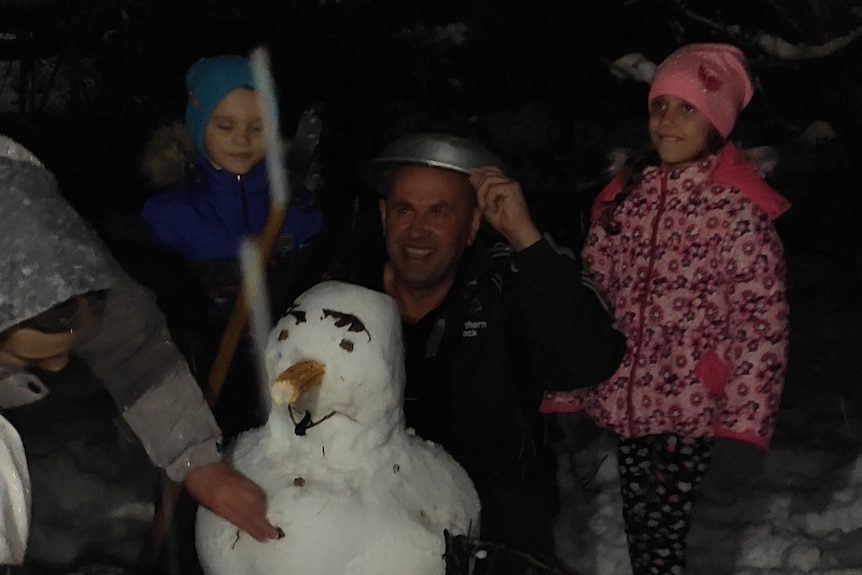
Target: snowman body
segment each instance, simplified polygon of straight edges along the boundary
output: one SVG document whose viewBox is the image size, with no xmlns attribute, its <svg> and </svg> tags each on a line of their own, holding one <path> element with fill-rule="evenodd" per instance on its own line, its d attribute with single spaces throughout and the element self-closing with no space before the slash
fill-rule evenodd
<svg viewBox="0 0 862 575">
<path fill-rule="evenodd" d="M 228 461 L 267 492 L 269 521 L 283 530 L 284 538 L 260 543 L 203 508 L 198 513 L 195 542 L 206 575 L 298 573 L 361 575 L 444 575 L 445 532 L 475 536 L 478 532 L 479 503 L 474 487 L 462 468 L 441 447 L 413 435 L 405 426 L 402 407 L 404 375 L 400 320 L 394 301 L 384 294 L 340 282 L 325 282 L 304 293 L 273 329 L 265 354 L 273 402 L 266 426 L 241 434 L 229 451 Z"/>
</svg>

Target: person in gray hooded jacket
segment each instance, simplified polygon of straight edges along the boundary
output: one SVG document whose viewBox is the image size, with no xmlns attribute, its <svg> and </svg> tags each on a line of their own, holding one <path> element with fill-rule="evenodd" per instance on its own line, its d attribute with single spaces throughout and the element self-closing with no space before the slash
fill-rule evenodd
<svg viewBox="0 0 862 575">
<path fill-rule="evenodd" d="M 173 343 L 153 295 L 126 275 L 90 226 L 60 195 L 55 178 L 30 151 L 0 134 L 0 323 L 0 409 L 40 399 L 47 391 L 38 378 L 38 370 L 54 372 L 64 369 L 71 355 L 83 359 L 105 387 L 154 464 L 165 469 L 169 478 L 182 483 L 196 501 L 259 540 L 276 538 L 279 531 L 266 520 L 266 497 L 260 488 L 222 461 L 219 449 L 222 435 L 185 361 Z"/>
</svg>

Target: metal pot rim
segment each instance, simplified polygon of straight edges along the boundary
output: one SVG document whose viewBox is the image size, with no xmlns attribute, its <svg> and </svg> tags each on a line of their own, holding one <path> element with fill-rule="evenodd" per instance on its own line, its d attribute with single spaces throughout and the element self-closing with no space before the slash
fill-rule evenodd
<svg viewBox="0 0 862 575">
<path fill-rule="evenodd" d="M 392 164 L 416 164 L 447 169 L 467 174 L 473 169 L 486 166 L 495 166 L 506 172 L 505 165 L 498 157 L 477 143 L 461 137 L 438 133 L 416 133 L 403 136 L 388 144 L 372 163 L 377 165 Z"/>
</svg>

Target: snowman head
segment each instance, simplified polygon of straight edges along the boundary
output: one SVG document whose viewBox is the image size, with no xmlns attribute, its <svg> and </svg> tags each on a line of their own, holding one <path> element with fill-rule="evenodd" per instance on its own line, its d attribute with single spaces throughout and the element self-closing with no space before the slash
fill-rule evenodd
<svg viewBox="0 0 862 575">
<path fill-rule="evenodd" d="M 386 294 L 347 283 L 329 281 L 318 284 L 301 295 L 282 316 L 271 333 L 266 350 L 266 362 L 273 409 L 289 410 L 298 434 L 304 434 L 306 427 L 325 424 L 326 419 L 337 417 L 347 418 L 365 426 L 395 425 L 403 422 L 404 361 L 400 318 L 395 301 Z"/>
</svg>

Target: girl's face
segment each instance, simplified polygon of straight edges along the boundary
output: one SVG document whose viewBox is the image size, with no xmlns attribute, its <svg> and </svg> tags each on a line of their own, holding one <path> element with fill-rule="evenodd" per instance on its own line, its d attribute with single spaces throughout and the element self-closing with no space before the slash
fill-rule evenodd
<svg viewBox="0 0 862 575">
<path fill-rule="evenodd" d="M 707 119 L 693 106 L 681 98 L 670 95 L 660 95 L 652 100 L 649 105 L 649 134 L 653 146 L 664 163 L 671 166 L 676 166 L 696 160 L 709 152 L 713 128 Z"/>
<path fill-rule="evenodd" d="M 213 111 L 206 126 L 204 142 L 208 158 L 212 165 L 218 169 L 223 169 L 238 175 L 243 175 L 264 159 L 266 154 L 261 106 L 259 99 L 255 91 L 243 88 L 238 88 L 228 93 L 219 103 Z"/>
</svg>

